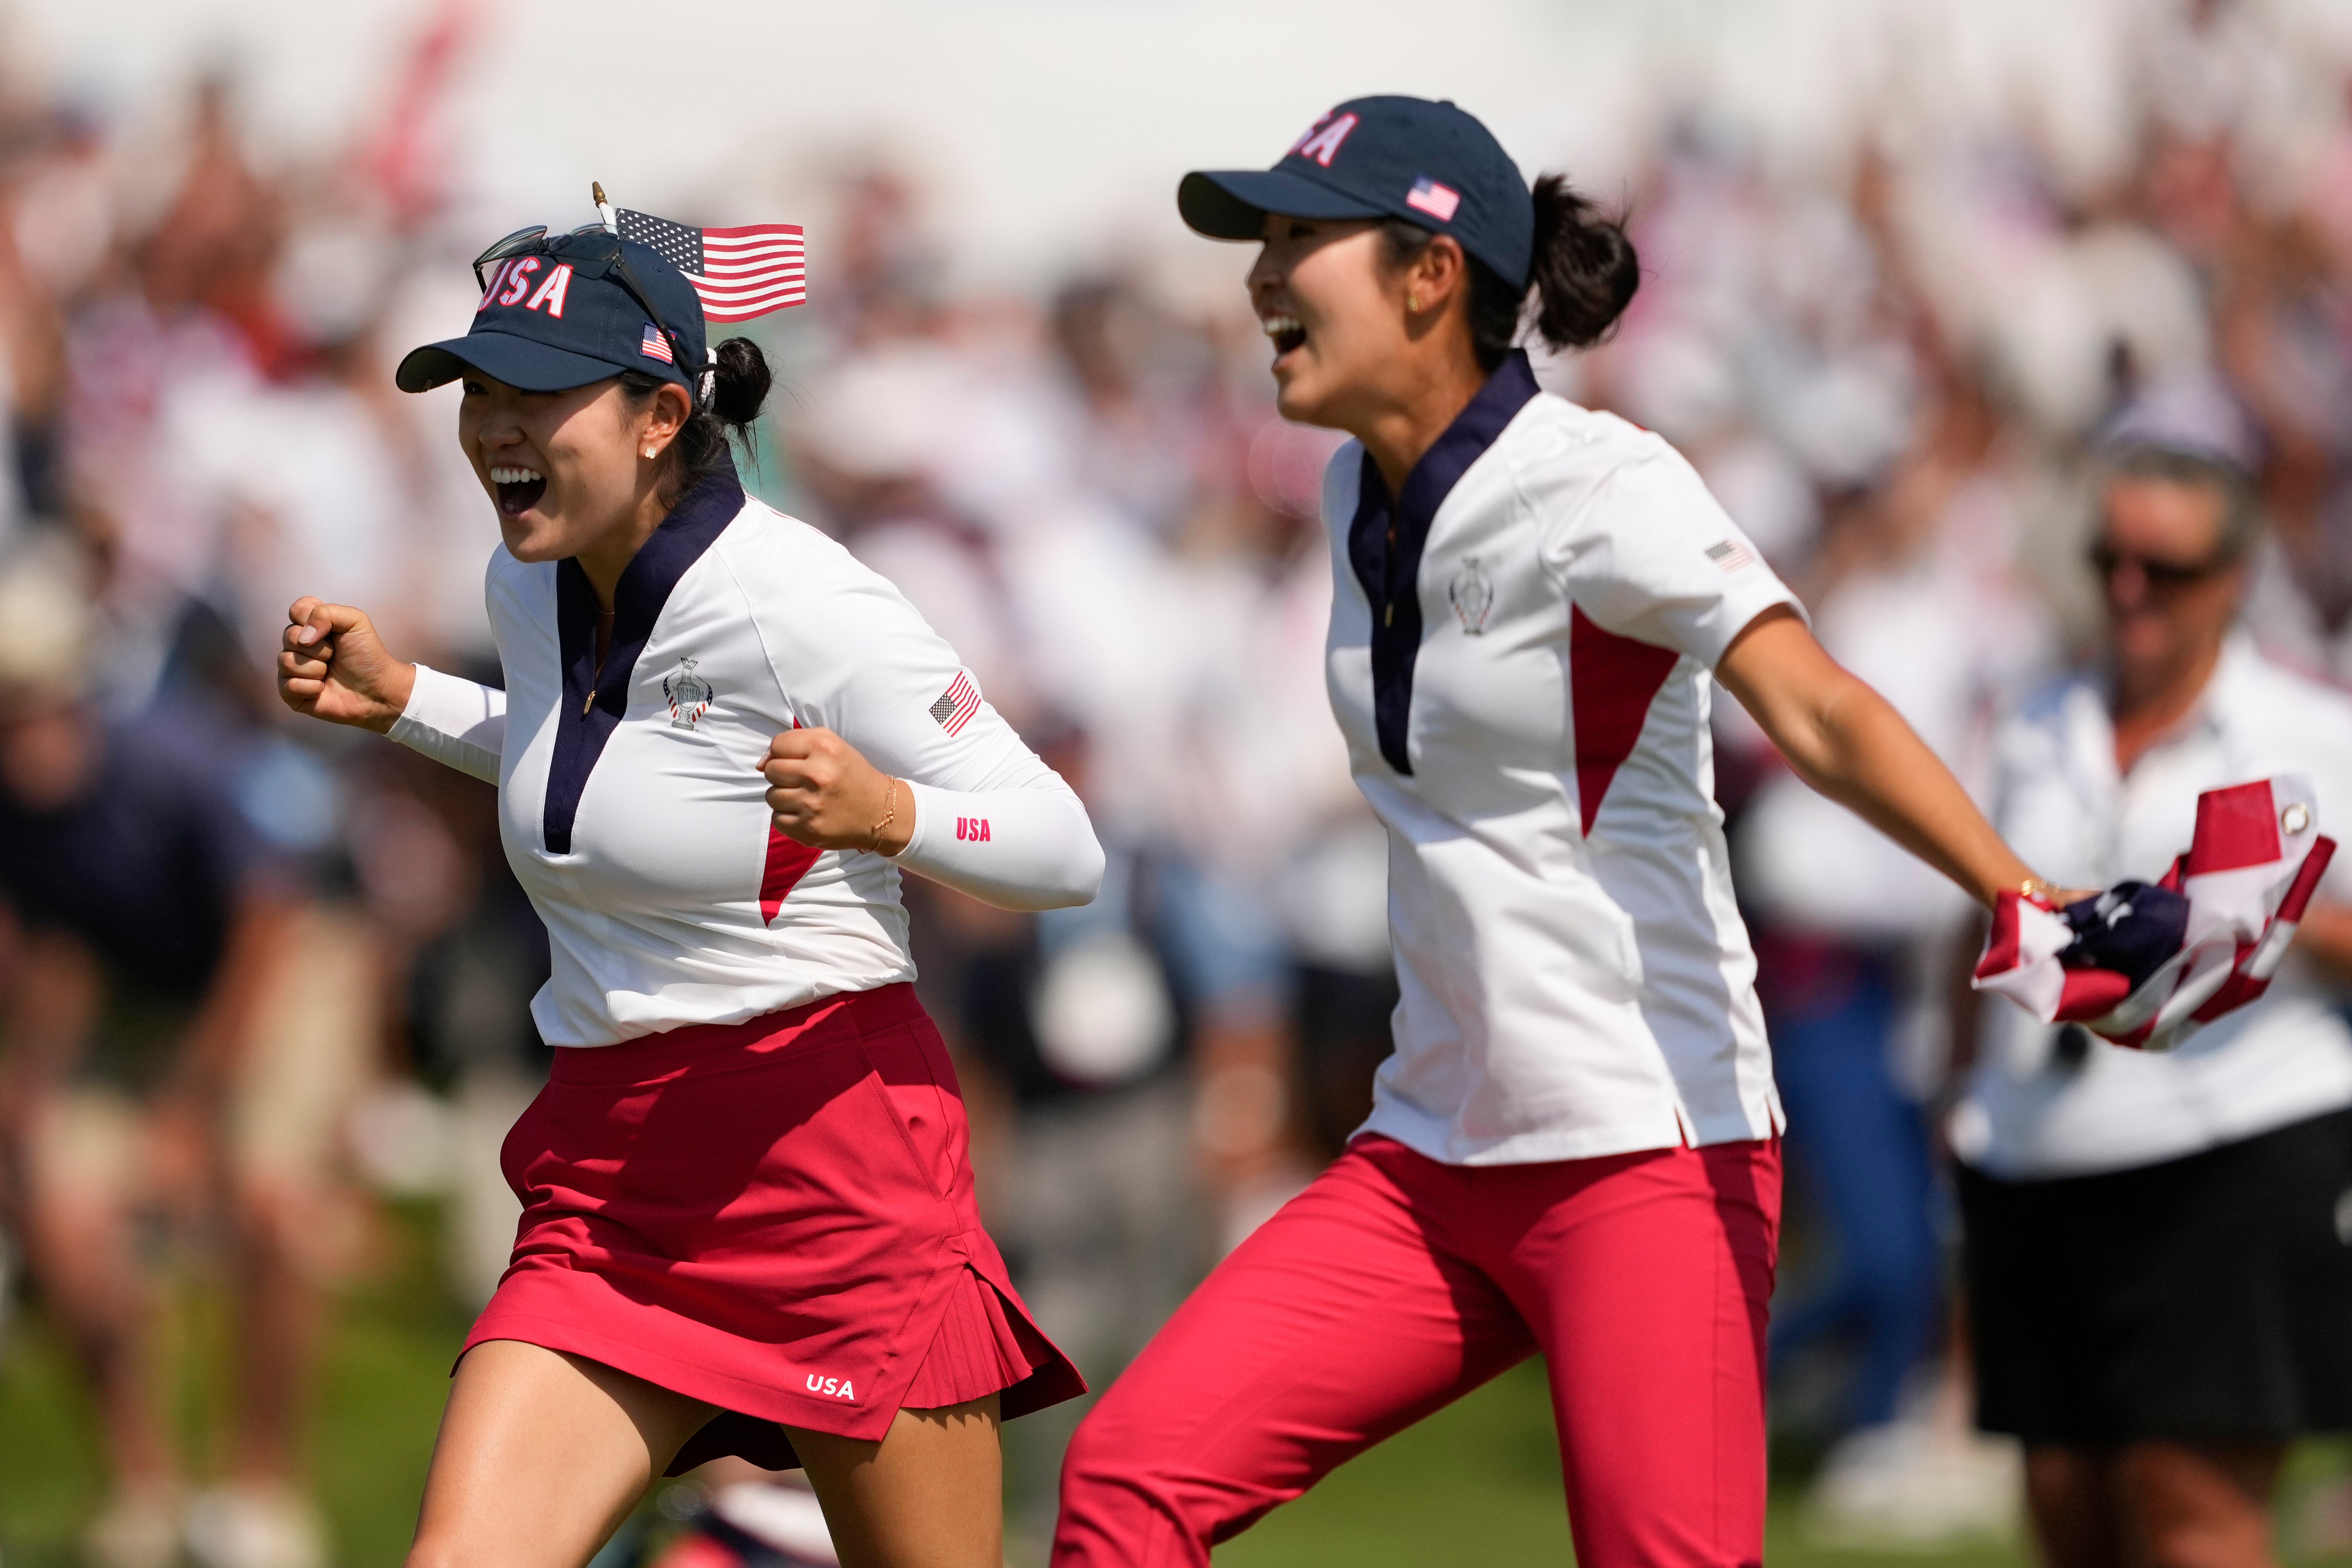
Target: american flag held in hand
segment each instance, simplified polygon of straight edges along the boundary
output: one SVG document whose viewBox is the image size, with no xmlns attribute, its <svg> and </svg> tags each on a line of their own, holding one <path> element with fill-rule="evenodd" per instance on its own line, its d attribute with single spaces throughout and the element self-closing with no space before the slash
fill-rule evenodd
<svg viewBox="0 0 2352 1568">
<path fill-rule="evenodd" d="M 2117 1045 L 2153 1050 L 2173 1049 L 2203 1025 L 2262 997 L 2276 973 L 2336 845 L 2316 831 L 2316 799 L 2307 780 L 2295 774 L 2202 792 L 2190 847 L 2158 883 L 2129 881 L 2063 910 L 2015 889 L 2000 893 L 1974 985 L 2006 995 L 2043 1023 L 2077 1022 Z"/>
<path fill-rule="evenodd" d="M 622 207 L 614 213 L 619 236 L 649 246 L 679 268 L 700 296 L 706 320 L 712 323 L 736 323 L 805 301 L 805 245 L 801 226 L 774 224 L 723 228 L 699 229 Z"/>
</svg>

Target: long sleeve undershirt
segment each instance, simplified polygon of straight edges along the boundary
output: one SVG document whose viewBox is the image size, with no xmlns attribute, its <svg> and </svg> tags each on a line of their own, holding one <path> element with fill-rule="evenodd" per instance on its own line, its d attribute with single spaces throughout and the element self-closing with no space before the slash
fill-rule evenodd
<svg viewBox="0 0 2352 1568">
<path fill-rule="evenodd" d="M 995 711 L 982 703 L 950 755 L 936 759 L 935 778 L 907 769 L 898 809 L 914 816 L 913 838 L 893 863 L 1000 908 L 1034 911 L 1087 902 L 1098 889 L 1105 859 L 1083 805 L 1063 780 L 1042 762 Z M 390 732 L 392 739 L 473 777 L 498 784 L 506 719 L 506 693 L 418 664 L 412 699 Z M 887 752 L 908 751 L 907 741 L 928 742 L 919 726 L 939 727 L 921 702 L 915 702 L 912 720 L 886 727 L 908 732 L 868 737 Z M 893 717 L 897 703 L 867 705 Z M 887 680 L 894 672 L 876 668 L 870 675 Z M 844 735 L 866 752 L 856 734 Z"/>
</svg>

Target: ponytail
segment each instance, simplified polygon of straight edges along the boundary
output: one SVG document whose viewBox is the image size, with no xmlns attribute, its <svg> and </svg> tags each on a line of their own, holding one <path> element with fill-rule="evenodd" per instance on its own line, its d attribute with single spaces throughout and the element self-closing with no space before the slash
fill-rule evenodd
<svg viewBox="0 0 2352 1568">
<path fill-rule="evenodd" d="M 737 337 L 721 341 L 716 347 L 713 383 L 706 409 L 726 432 L 748 442 L 751 424 L 759 416 L 773 379 L 761 350 L 751 339 Z"/>
<path fill-rule="evenodd" d="M 677 457 L 674 495 L 680 495 L 729 464 L 728 443 L 730 437 L 751 450 L 751 426 L 760 415 L 773 378 L 761 349 L 753 341 L 736 336 L 716 345 L 709 394 L 700 400 L 669 448 Z M 635 406 L 643 407 L 663 385 L 676 384 L 644 372 L 629 371 L 618 377 L 623 389 Z"/>
<path fill-rule="evenodd" d="M 1599 342 L 1610 333 L 1638 289 L 1639 272 L 1635 251 L 1620 217 L 1611 216 L 1570 188 L 1564 176 L 1556 173 L 1541 175 L 1533 187 L 1535 220 L 1531 281 L 1538 297 L 1534 331 L 1555 349 L 1581 348 Z"/>
<path fill-rule="evenodd" d="M 1639 262 L 1622 222 L 1571 189 L 1563 174 L 1541 175 L 1533 185 L 1534 231 L 1528 289 L 1515 289 L 1484 262 L 1466 255 L 1470 282 L 1466 313 L 1474 351 L 1482 368 L 1492 372 L 1519 342 L 1523 322 L 1553 349 L 1586 348 L 1606 338 L 1639 287 Z M 1436 237 L 1433 231 L 1398 218 L 1382 223 L 1385 259 L 1391 268 L 1411 263 Z"/>
</svg>

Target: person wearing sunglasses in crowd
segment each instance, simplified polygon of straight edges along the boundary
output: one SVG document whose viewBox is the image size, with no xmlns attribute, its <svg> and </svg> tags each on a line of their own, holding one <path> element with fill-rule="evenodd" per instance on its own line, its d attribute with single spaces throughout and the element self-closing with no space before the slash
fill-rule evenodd
<svg viewBox="0 0 2352 1568">
<path fill-rule="evenodd" d="M 2045 1560 L 2056 1568 L 2105 1568 L 2125 1562 L 2259 1568 L 2275 1562 L 2268 1505 L 2287 1441 L 2352 1422 L 2352 1030 L 2341 1010 L 2352 993 L 2352 865 L 2339 855 L 2306 911 L 2286 963 L 2263 998 L 2164 1055 L 2118 1048 L 2077 1026 L 2046 1027 L 2011 1007 L 1985 1008 L 1969 1088 L 1953 1118 L 1980 1426 L 2024 1440 L 2029 1511 Z M 2092 884 L 2160 877 L 2189 837 L 2200 791 L 2289 772 L 2310 780 L 2323 824 L 2352 805 L 2352 700 L 2266 660 L 2238 622 L 2257 539 L 2257 502 L 2222 399 L 2162 387 L 2126 416 L 2103 466 L 2091 558 L 2106 616 L 2104 657 L 2030 699 L 1996 739 L 1994 820 L 2051 872 Z"/>
<path fill-rule="evenodd" d="M 1204 236 L 1262 245 L 1248 281 L 1286 418 L 1348 431 L 1324 483 L 1336 590 L 1326 674 L 1360 788 L 1390 829 L 1390 921 L 1402 994 L 1371 1116 L 1337 1163 L 1223 1261 L 1087 1418 L 1066 1460 L 1056 1568 L 1191 1563 L 1360 1451 L 1539 1351 L 1548 1360 L 1577 1560 L 1587 1568 L 1759 1563 L 1766 1496 L 1763 1333 L 1776 1260 L 1781 1117 L 1713 788 L 1707 710 L 1717 679 L 1740 699 L 1806 780 L 1857 810 L 1983 901 L 2038 881 L 1891 707 L 1821 650 L 1793 599 L 1680 456 L 1654 434 L 1541 391 L 1518 341 L 1524 311 L 1555 349 L 1596 342 L 1634 293 L 1637 260 L 1622 231 L 1552 174 L 1529 186 L 1487 129 L 1454 105 L 1381 96 L 1327 113 L 1271 171 L 1189 174 L 1178 191 L 1183 218 Z"/>
<path fill-rule="evenodd" d="M 499 692 L 394 657 L 361 609 L 304 598 L 291 606 L 278 679 L 288 704 L 320 719 L 372 729 L 498 785 L 504 849 L 550 931 L 553 972 L 532 1010 L 557 1058 L 549 1085 L 509 1133 L 502 1163 L 525 1206 L 510 1266 L 458 1359 L 409 1563 L 575 1567 L 594 1553 L 653 1479 L 725 1454 L 809 1473 L 846 1564 L 895 1568 L 996 1568 L 1002 1560 L 998 1421 L 1083 1392 L 1076 1369 L 1032 1322 L 976 1213 L 962 1104 L 939 1036 L 913 997 L 902 868 L 1012 910 L 1078 905 L 1094 896 L 1104 862 L 1082 805 L 985 701 L 952 651 L 891 586 L 818 531 L 746 497 L 729 450 L 758 415 L 771 378 L 756 345 L 732 338 L 706 358 L 704 307 L 693 283 L 653 248 L 593 227 L 563 237 L 525 230 L 477 263 L 484 294 L 470 332 L 411 352 L 396 373 L 406 392 L 462 381 L 457 433 L 501 525 L 486 591 L 507 685 Z"/>
</svg>

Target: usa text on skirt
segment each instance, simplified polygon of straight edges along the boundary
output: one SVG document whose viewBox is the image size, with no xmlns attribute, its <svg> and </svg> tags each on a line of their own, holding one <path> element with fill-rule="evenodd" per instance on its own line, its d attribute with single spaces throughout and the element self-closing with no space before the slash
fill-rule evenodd
<svg viewBox="0 0 2352 1568">
<path fill-rule="evenodd" d="M 511 1263 L 466 1343 L 509 1338 L 581 1355 L 719 1406 L 722 1412 L 681 1451 L 670 1473 L 730 1452 L 773 1469 L 798 1464 L 777 1423 L 868 1440 L 882 1437 L 898 1408 L 937 1408 L 1001 1392 L 1007 1419 L 1084 1393 L 1077 1369 L 1033 1323 L 977 1214 L 961 1094 L 939 1034 L 907 984 L 832 997 L 738 1025 L 690 1026 L 614 1047 L 560 1050 L 549 1083 L 505 1140 L 502 1167 L 525 1207 Z"/>
</svg>

